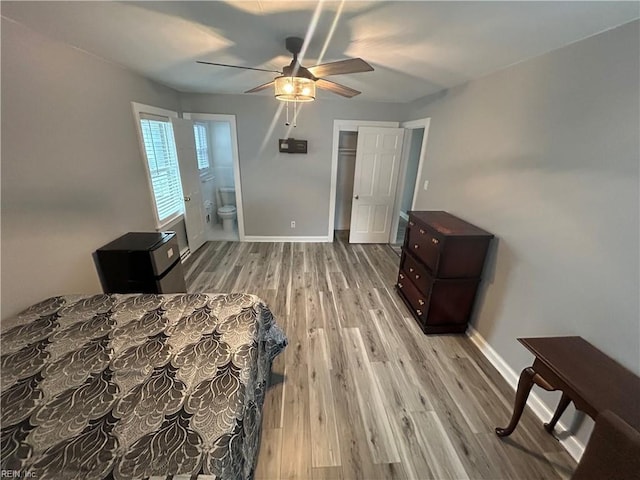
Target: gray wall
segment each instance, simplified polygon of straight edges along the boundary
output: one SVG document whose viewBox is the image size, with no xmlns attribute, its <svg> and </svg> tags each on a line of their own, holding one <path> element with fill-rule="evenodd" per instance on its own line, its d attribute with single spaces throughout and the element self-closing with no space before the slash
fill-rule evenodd
<svg viewBox="0 0 640 480">
<path fill-rule="evenodd" d="M 635 372 L 640 374 L 639 247 L 639 161 L 640 39 L 638 22 L 634 22 L 464 85 L 411 109 L 410 118 L 432 117 L 423 179 L 430 181 L 428 191 L 420 190 L 416 206 L 421 209 L 445 209 L 496 234 L 474 326 L 516 372 L 530 364 L 532 357 L 516 341 L 516 337 L 566 335 L 580 335 Z M 544 396 L 553 408 L 557 395 Z M 588 424 L 578 435 L 584 442 L 588 429 Z"/>
<path fill-rule="evenodd" d="M 245 234 L 251 236 L 326 236 L 328 229 L 333 131 L 333 119 L 345 119 L 401 121 L 407 105 L 399 104 L 360 102 L 354 99 L 322 99 L 303 105 L 298 118 L 298 126 L 287 133 L 283 109 L 280 118 L 275 118 L 279 104 L 272 96 L 256 95 L 217 95 L 181 94 L 182 111 L 186 112 L 228 114 L 236 115 L 242 188 Z M 308 140 L 308 154 L 278 154 L 278 139 L 290 137 Z M 291 220 L 296 220 L 296 229 L 290 229 Z"/>
<path fill-rule="evenodd" d="M 155 226 L 144 167 L 142 163 L 130 101 L 134 101 L 175 110 L 179 107 L 177 92 L 153 83 L 97 58 L 34 33 L 14 23 L 2 19 L 2 38 L 2 180 L 2 318 L 6 317 L 31 304 L 52 295 L 101 291 L 92 258 L 92 251 L 129 230 L 153 230 Z"/>
</svg>

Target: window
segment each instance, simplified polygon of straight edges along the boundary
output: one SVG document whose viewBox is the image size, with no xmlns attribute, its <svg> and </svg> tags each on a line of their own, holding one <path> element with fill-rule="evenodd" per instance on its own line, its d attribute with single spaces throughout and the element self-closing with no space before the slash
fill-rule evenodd
<svg viewBox="0 0 640 480">
<path fill-rule="evenodd" d="M 184 203 L 178 162 L 172 125 L 168 116 L 146 113 L 145 110 L 160 110 L 149 107 L 143 110 L 141 105 L 133 104 L 138 117 L 141 139 L 146 160 L 147 169 L 155 208 L 158 228 L 164 227 L 184 213 Z"/>
<path fill-rule="evenodd" d="M 209 160 L 209 151 L 207 137 L 207 128 L 206 124 L 202 123 L 194 123 L 194 132 L 196 148 L 196 154 L 198 163 L 198 167 L 200 171 L 204 170 L 208 170 L 210 165 Z"/>
</svg>

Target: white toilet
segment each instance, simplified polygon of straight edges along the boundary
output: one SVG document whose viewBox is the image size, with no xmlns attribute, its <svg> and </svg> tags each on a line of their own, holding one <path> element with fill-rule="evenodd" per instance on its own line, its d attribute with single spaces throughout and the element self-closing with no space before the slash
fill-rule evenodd
<svg viewBox="0 0 640 480">
<path fill-rule="evenodd" d="M 234 232 L 234 222 L 237 215 L 235 191 L 235 187 L 222 187 L 218 189 L 220 201 L 222 206 L 218 208 L 217 213 L 223 222 L 223 230 L 227 232 Z"/>
</svg>

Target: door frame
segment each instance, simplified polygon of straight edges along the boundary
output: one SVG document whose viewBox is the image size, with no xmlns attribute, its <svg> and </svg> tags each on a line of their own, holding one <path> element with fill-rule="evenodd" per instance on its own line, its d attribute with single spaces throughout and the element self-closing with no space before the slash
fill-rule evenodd
<svg viewBox="0 0 640 480">
<path fill-rule="evenodd" d="M 244 221 L 242 203 L 242 196 L 241 175 L 238 148 L 237 128 L 235 115 L 227 114 L 216 114 L 206 113 L 184 112 L 182 118 L 193 120 L 216 121 L 228 121 L 231 126 L 231 139 L 234 174 L 234 185 L 236 193 L 236 204 L 239 239 L 240 243 L 245 241 Z"/>
<path fill-rule="evenodd" d="M 410 152 L 410 142 L 412 133 L 405 134 L 396 193 L 392 225 L 389 240 L 390 245 L 395 239 L 399 223 L 399 218 L 402 196 L 404 190 L 408 165 L 408 159 Z M 400 126 L 406 130 L 412 130 L 424 128 L 424 133 L 421 146 L 418 163 L 418 167 L 412 200 L 411 209 L 415 209 L 415 204 L 418 193 L 421 187 L 421 181 L 428 137 L 430 122 L 430 117 L 409 121 L 401 122 Z"/>
<path fill-rule="evenodd" d="M 332 156 L 331 165 L 331 183 L 330 192 L 329 215 L 327 242 L 333 242 L 335 229 L 334 227 L 337 190 L 337 180 L 339 149 L 340 132 L 344 131 L 353 132 L 357 132 L 359 126 L 378 127 L 390 127 L 395 128 L 399 127 L 399 122 L 395 121 L 378 121 L 356 120 L 342 120 L 338 119 L 334 120 L 333 131 Z"/>
</svg>

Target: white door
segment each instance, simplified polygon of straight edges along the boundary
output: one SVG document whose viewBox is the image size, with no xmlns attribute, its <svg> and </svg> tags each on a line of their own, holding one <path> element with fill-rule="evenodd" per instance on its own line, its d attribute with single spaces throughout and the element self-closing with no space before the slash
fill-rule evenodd
<svg viewBox="0 0 640 480">
<path fill-rule="evenodd" d="M 202 196 L 200 188 L 200 180 L 195 145 L 195 140 L 192 121 L 183 119 L 171 118 L 172 122 L 181 180 L 184 198 L 186 231 L 189 248 L 192 253 L 205 243 L 205 216 Z"/>
<path fill-rule="evenodd" d="M 357 144 L 350 232 L 349 243 L 387 243 L 390 235 L 397 181 L 402 149 L 404 129 L 400 128 L 368 127 L 359 127 Z"/>
</svg>

